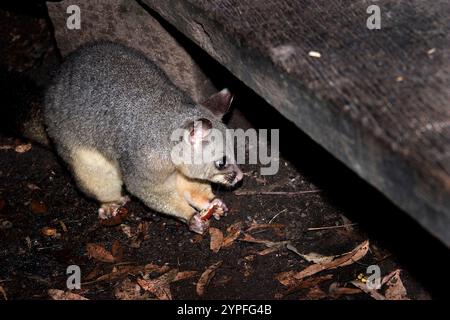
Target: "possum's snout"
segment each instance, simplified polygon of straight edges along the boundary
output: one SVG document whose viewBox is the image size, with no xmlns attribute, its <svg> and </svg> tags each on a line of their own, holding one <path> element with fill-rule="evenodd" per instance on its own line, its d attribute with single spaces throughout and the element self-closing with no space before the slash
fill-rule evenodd
<svg viewBox="0 0 450 320">
<path fill-rule="evenodd" d="M 231 171 L 226 174 L 225 175 L 225 179 L 228 185 L 233 186 L 234 186 L 243 179 L 243 173 L 237 165 L 233 165 L 232 171 Z"/>
</svg>

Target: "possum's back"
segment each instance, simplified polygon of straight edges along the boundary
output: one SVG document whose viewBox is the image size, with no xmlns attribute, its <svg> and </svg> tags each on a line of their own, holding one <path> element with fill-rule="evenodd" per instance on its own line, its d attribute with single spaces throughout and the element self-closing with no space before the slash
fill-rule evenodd
<svg viewBox="0 0 450 320">
<path fill-rule="evenodd" d="M 46 96 L 45 119 L 50 137 L 60 144 L 90 146 L 115 152 L 119 145 L 126 148 L 123 144 L 129 144 L 139 140 L 144 136 L 149 143 L 153 143 L 182 123 L 189 115 L 195 116 L 196 111 L 191 100 L 180 90 L 174 86 L 159 68 L 139 53 L 121 45 L 110 43 L 99 43 L 78 49 L 66 59 L 48 90 Z"/>
</svg>

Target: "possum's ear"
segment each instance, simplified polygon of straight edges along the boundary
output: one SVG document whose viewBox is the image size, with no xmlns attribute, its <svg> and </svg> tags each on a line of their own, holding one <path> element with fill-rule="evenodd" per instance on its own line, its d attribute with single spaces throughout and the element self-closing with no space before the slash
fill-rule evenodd
<svg viewBox="0 0 450 320">
<path fill-rule="evenodd" d="M 198 144 L 204 141 L 207 136 L 211 133 L 212 124 L 210 120 L 203 118 L 201 118 L 189 123 L 187 126 L 188 133 L 186 137 L 188 143 L 193 144 L 193 145 Z"/>
<path fill-rule="evenodd" d="M 230 107 L 233 100 L 233 94 L 226 88 L 213 95 L 201 104 L 203 106 L 214 114 L 217 118 L 222 119 L 229 110 Z"/>
</svg>

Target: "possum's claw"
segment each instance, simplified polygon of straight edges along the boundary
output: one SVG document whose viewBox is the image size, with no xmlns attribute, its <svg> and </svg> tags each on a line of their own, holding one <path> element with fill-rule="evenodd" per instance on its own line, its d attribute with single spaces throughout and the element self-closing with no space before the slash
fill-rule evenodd
<svg viewBox="0 0 450 320">
<path fill-rule="evenodd" d="M 199 213 L 197 213 L 190 219 L 189 224 L 189 228 L 190 230 L 199 234 L 204 234 L 209 228 L 210 224 L 209 220 L 203 220 L 201 214 Z"/>
<path fill-rule="evenodd" d="M 226 205 L 221 199 L 217 198 L 214 198 L 210 203 L 210 207 L 215 207 L 215 209 L 213 213 L 214 218 L 217 220 L 219 220 L 222 216 L 226 216 L 228 211 L 228 207 Z"/>
</svg>

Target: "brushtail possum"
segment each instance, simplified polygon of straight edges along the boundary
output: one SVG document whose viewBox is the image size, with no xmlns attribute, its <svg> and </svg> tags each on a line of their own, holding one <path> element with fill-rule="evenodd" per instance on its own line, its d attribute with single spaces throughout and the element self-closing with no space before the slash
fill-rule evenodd
<svg viewBox="0 0 450 320">
<path fill-rule="evenodd" d="M 171 153 L 177 141 L 171 141 L 173 131 L 182 128 L 188 133 L 181 141 L 188 147 L 200 144 L 220 143 L 206 139 L 213 128 L 225 134 L 226 126 L 220 121 L 232 101 L 232 96 L 227 88 L 214 95 L 202 104 L 196 105 L 186 94 L 176 87 L 156 65 L 134 50 L 118 44 L 108 43 L 97 43 L 79 49 L 66 59 L 46 92 L 44 114 L 48 134 L 62 159 L 68 164 L 78 186 L 84 193 L 100 202 L 99 216 L 104 219 L 114 215 L 127 200 L 122 191 L 123 186 L 131 193 L 152 209 L 177 218 L 187 223 L 192 231 L 202 233 L 209 228 L 209 222 L 199 212 L 212 207 L 216 208 L 214 215 L 217 219 L 227 211 L 226 205 L 212 193 L 210 182 L 232 186 L 242 179 L 243 173 L 223 148 L 224 152 L 210 161 L 199 164 L 181 163 L 175 164 L 171 158 Z"/>
</svg>

